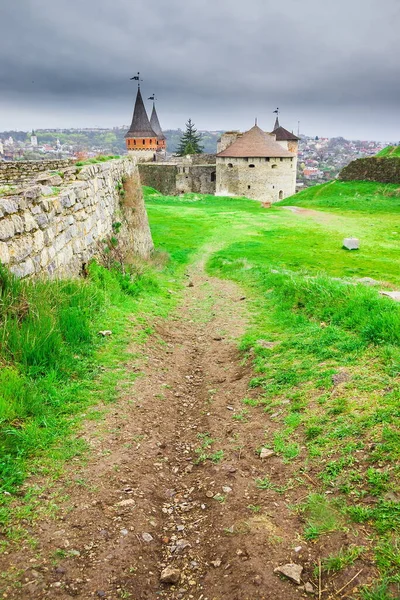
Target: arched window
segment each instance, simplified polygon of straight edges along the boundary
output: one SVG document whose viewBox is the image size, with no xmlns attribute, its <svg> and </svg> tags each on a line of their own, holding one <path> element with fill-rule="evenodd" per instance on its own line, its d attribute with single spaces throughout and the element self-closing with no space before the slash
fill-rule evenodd
<svg viewBox="0 0 400 600">
<path fill-rule="evenodd" d="M 271 168 L 274 169 L 278 168 L 277 167 L 276 163 L 275 165 L 274 163 Z"/>
<path fill-rule="evenodd" d="M 247 187 L 249 191 L 251 188 L 251 186 L 249 185 Z"/>
<path fill-rule="evenodd" d="M 143 139 L 143 145 L 145 145 L 145 139 Z"/>
<path fill-rule="evenodd" d="M 283 199 L 283 192 L 281 189 L 279 192 L 279 200 Z"/>
<path fill-rule="evenodd" d="M 253 168 L 256 166 L 253 164 L 249 164 L 248 166 L 249 168 Z"/>
<path fill-rule="evenodd" d="M 136 140 L 133 140 L 133 144 L 136 145 Z"/>
<path fill-rule="evenodd" d="M 214 171 L 212 172 L 211 173 L 211 182 L 215 182 L 216 180 L 216 172 Z"/>
<path fill-rule="evenodd" d="M 232 163 L 228 163 L 227 167 L 228 166 L 230 168 L 234 167 L 233 166 L 233 164 Z"/>
</svg>

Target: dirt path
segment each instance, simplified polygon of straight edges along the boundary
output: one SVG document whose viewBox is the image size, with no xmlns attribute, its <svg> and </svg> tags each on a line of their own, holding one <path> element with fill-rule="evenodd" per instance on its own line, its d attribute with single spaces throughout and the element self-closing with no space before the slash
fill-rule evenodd
<svg viewBox="0 0 400 600">
<path fill-rule="evenodd" d="M 273 571 L 277 565 L 296 561 L 304 566 L 304 583 L 312 577 L 311 551 L 296 535 L 303 525 L 286 506 L 308 492 L 308 487 L 297 486 L 294 497 L 287 482 L 294 472 L 277 457 L 261 460 L 256 451 L 272 433 L 273 421 L 262 409 L 255 418 L 243 412 L 242 398 L 257 396 L 257 389 L 249 392 L 250 368 L 242 363 L 236 341 L 244 332 L 248 318 L 242 292 L 231 283 L 207 277 L 199 264 L 189 274 L 184 300 L 170 321 L 157 323 L 157 335 L 152 335 L 145 349 L 145 360 L 136 357 L 139 349 L 132 347 L 132 370 L 142 369 L 143 375 L 127 388 L 104 421 L 88 423 L 83 435 L 93 449 L 87 466 L 72 467 L 50 494 L 43 493 L 42 502 L 51 504 L 55 493 L 59 510 L 54 518 L 31 527 L 31 544 L 17 545 L 1 558 L 0 570 L 8 573 L 3 582 L 3 599 L 94 598 L 171 599 L 218 600 L 295 599 L 302 595 L 294 584 L 277 576 Z M 181 576 L 176 586 L 160 583 L 160 573 L 166 567 L 178 569 Z M 254 480 L 267 474 L 284 491 L 259 490 Z"/>
</svg>

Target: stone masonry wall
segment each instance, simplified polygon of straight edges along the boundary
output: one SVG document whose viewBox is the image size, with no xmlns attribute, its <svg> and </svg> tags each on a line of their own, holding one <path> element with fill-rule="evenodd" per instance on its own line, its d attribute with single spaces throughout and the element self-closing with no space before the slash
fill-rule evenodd
<svg viewBox="0 0 400 600">
<path fill-rule="evenodd" d="M 32 161 L 22 161 L 0 162 L 0 187 L 3 185 L 19 185 L 34 180 L 39 173 L 51 170 L 55 171 L 60 170 L 73 165 L 77 161 L 74 159 L 56 159 L 54 160 Z"/>
<path fill-rule="evenodd" d="M 216 173 L 217 177 L 216 190 L 217 195 L 234 196 L 244 196 L 255 200 L 275 202 L 294 194 L 296 181 L 296 157 L 290 158 L 239 158 L 217 157 L 217 166 Z"/>
<path fill-rule="evenodd" d="M 53 277 L 78 276 L 86 262 L 96 254 L 104 239 L 113 234 L 113 225 L 117 222 L 122 224 L 118 238 L 120 244 L 134 246 L 135 232 L 131 230 L 132 216 L 138 210 L 141 217 L 136 226 L 141 227 L 139 248 L 133 248 L 144 256 L 148 255 L 153 246 L 144 206 L 136 163 L 131 157 L 124 158 L 67 170 L 69 183 L 65 184 L 59 175 L 40 175 L 40 183 L 20 189 L 16 194 L 0 197 L 0 259 L 18 278 L 34 275 Z M 130 193 L 129 206 L 125 210 L 119 193 L 120 183 L 125 179 L 134 183 L 134 199 Z"/>
<path fill-rule="evenodd" d="M 214 195 L 216 190 L 216 164 L 211 164 L 195 165 L 179 167 L 176 179 L 176 185 L 177 193 L 197 193 Z"/>
<path fill-rule="evenodd" d="M 139 163 L 138 167 L 142 184 L 151 187 L 155 189 L 164 195 L 175 195 L 185 193 L 215 194 L 215 179 L 216 167 L 215 163 L 205 164 L 193 163 L 190 161 L 183 160 L 179 163 Z"/>
<path fill-rule="evenodd" d="M 377 157 L 361 158 L 353 161 L 342 170 L 339 175 L 339 180 L 348 181 L 358 180 L 371 181 L 385 183 L 400 183 L 400 158 L 396 157 Z"/>
<path fill-rule="evenodd" d="M 159 163 L 139 163 L 138 167 L 142 185 L 153 188 L 164 195 L 177 195 L 176 178 L 178 172 L 178 168 L 177 164 Z"/>
</svg>

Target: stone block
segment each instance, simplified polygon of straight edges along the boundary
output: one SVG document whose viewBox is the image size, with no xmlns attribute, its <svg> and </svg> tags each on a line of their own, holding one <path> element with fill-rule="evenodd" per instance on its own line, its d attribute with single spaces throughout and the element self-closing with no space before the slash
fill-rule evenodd
<svg viewBox="0 0 400 600">
<path fill-rule="evenodd" d="M 343 241 L 343 247 L 348 250 L 355 250 L 359 249 L 359 240 L 356 238 L 345 238 Z"/>
<path fill-rule="evenodd" d="M 38 199 L 42 194 L 42 188 L 40 185 L 36 185 L 29 188 L 25 190 L 24 195 L 24 199 L 32 201 Z"/>
<path fill-rule="evenodd" d="M 36 177 L 36 182 L 41 184 L 45 186 L 60 186 L 63 184 L 63 180 L 61 176 L 57 174 L 47 173 L 43 173 Z"/>
<path fill-rule="evenodd" d="M 60 196 L 60 201 L 63 208 L 69 208 L 75 204 L 76 200 L 76 196 L 74 192 L 70 191 L 67 195 Z"/>
<path fill-rule="evenodd" d="M 52 244 L 56 234 L 55 232 L 55 228 L 53 227 L 48 227 L 43 231 L 44 237 L 44 242 L 46 246 L 48 246 Z"/>
<path fill-rule="evenodd" d="M 17 238 L 9 242 L 9 249 L 10 259 L 15 263 L 21 262 L 25 259 L 32 253 L 33 249 L 33 244 L 32 240 L 30 236 L 22 236 L 24 237 Z"/>
<path fill-rule="evenodd" d="M 44 235 L 43 231 L 39 229 L 33 235 L 33 245 L 35 252 L 39 252 L 43 249 L 44 245 Z"/>
<path fill-rule="evenodd" d="M 54 195 L 54 193 L 53 188 L 47 185 L 43 185 L 41 186 L 42 196 L 50 196 Z"/>
<path fill-rule="evenodd" d="M 14 236 L 15 232 L 15 226 L 11 218 L 7 219 L 4 219 L 0 220 L 0 240 L 6 240 L 10 239 Z"/>
<path fill-rule="evenodd" d="M 2 264 L 6 264 L 9 262 L 10 258 L 8 247 L 6 243 L 2 242 L 0 242 L 0 263 Z"/>
<path fill-rule="evenodd" d="M 12 216 L 11 214 L 11 219 L 14 225 L 15 231 L 15 233 L 22 233 L 24 230 L 24 220 L 19 215 L 15 214 L 13 214 Z"/>
<path fill-rule="evenodd" d="M 37 229 L 38 225 L 36 221 L 32 215 L 29 211 L 26 211 L 23 215 L 23 216 L 25 231 L 29 232 Z"/>
<path fill-rule="evenodd" d="M 48 225 L 49 219 L 48 221 L 48 216 L 44 213 L 40 213 L 34 216 L 38 225 L 41 229 L 43 229 Z"/>
<path fill-rule="evenodd" d="M 0 199 L 0 209 L 4 215 L 12 214 L 18 212 L 19 208 L 18 201 L 15 199 L 7 198 L 4 198 Z"/>
<path fill-rule="evenodd" d="M 33 274 L 35 271 L 35 267 L 32 259 L 30 258 L 23 262 L 19 263 L 18 265 L 14 265 L 10 267 L 10 271 L 17 277 L 19 278 L 23 278 Z"/>
</svg>

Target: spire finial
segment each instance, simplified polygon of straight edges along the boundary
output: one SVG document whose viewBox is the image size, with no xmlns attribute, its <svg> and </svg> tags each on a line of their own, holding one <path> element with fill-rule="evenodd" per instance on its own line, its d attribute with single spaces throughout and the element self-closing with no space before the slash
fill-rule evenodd
<svg viewBox="0 0 400 600">
<path fill-rule="evenodd" d="M 257 117 L 255 117 L 255 126 L 257 126 Z"/>
<path fill-rule="evenodd" d="M 279 128 L 280 124 L 279 123 L 279 107 L 277 107 L 276 110 L 273 111 L 274 114 L 276 114 L 276 118 L 274 128 L 274 130 L 278 128 Z"/>
<path fill-rule="evenodd" d="M 133 76 L 135 77 L 130 78 L 130 80 L 134 80 L 138 82 L 138 89 L 140 89 L 140 82 L 143 81 L 140 77 L 140 72 L 137 72 L 137 75 Z"/>
</svg>

